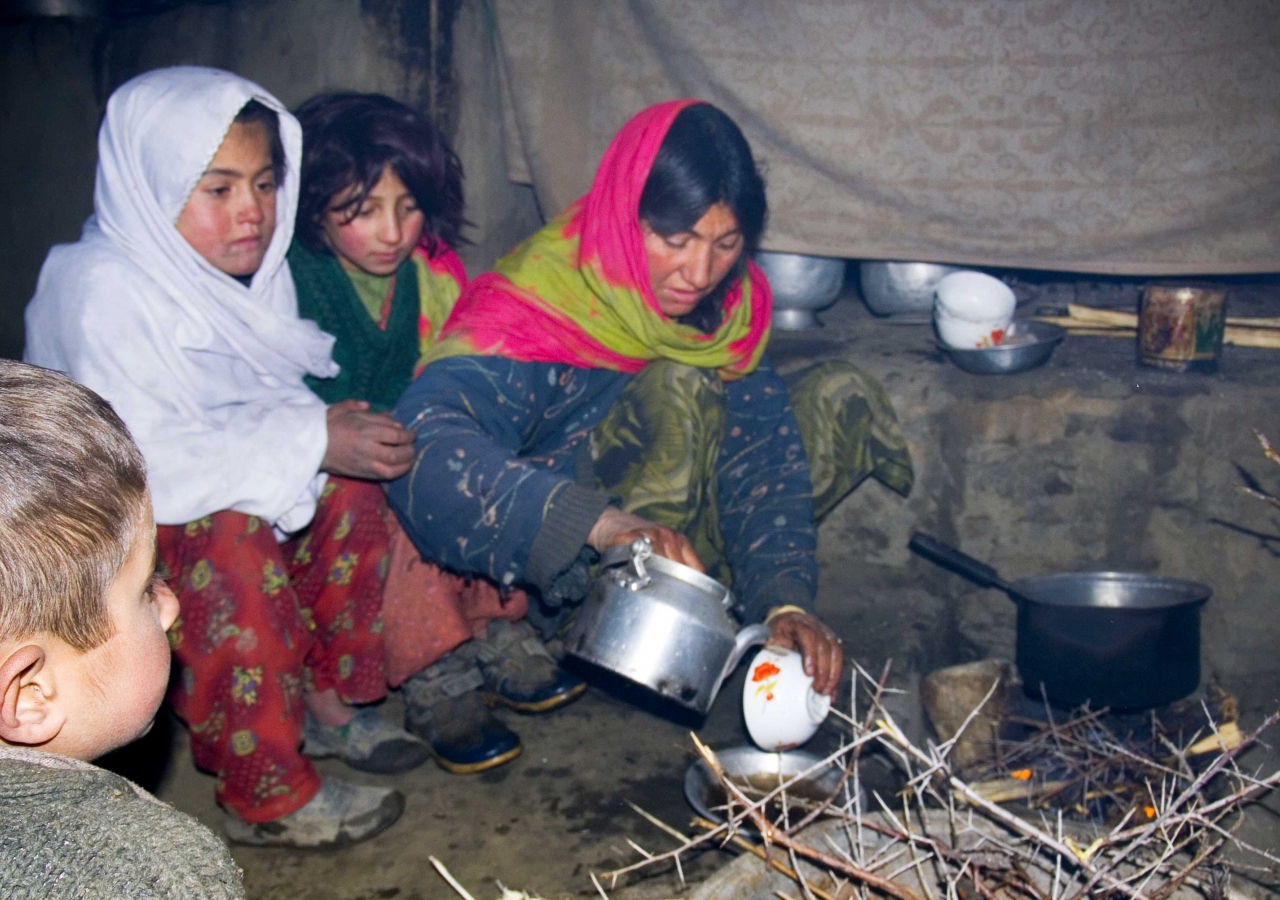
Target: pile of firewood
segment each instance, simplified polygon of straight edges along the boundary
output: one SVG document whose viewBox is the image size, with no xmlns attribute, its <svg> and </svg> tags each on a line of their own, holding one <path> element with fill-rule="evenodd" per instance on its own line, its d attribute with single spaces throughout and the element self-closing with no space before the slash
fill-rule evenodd
<svg viewBox="0 0 1280 900">
<path fill-rule="evenodd" d="M 612 885 L 631 872 L 662 864 L 681 866 L 681 858 L 708 846 L 732 844 L 749 851 L 795 882 L 801 896 L 823 900 L 888 896 L 903 900 L 1016 900 L 1077 900 L 1094 895 L 1156 900 L 1197 895 L 1216 899 L 1229 869 L 1221 851 L 1230 843 L 1258 859 L 1258 868 L 1280 872 L 1280 856 L 1237 840 L 1232 829 L 1243 807 L 1280 783 L 1280 771 L 1262 777 L 1241 769 L 1236 759 L 1280 718 L 1280 712 L 1249 733 L 1222 728 L 1205 708 L 1205 733 L 1150 758 L 1127 748 L 1109 752 L 1143 757 L 1130 762 L 1147 772 L 1145 800 L 1112 823 L 1065 822 L 1062 811 L 1015 814 L 954 772 L 949 757 L 965 728 L 941 745 L 918 746 L 907 737 L 884 705 L 886 674 L 877 680 L 858 668 L 850 715 L 839 714 L 849 731 L 840 748 L 813 768 L 835 764 L 844 772 L 839 785 L 821 804 L 788 804 L 788 787 L 813 772 L 782 780 L 772 792 L 750 794 L 724 773 L 713 751 L 693 737 L 695 748 L 718 778 L 728 797 L 722 824 L 695 819 L 690 835 L 639 811 L 678 842 L 675 848 L 656 853 L 633 844 L 641 860 L 607 875 Z M 872 795 L 875 809 L 865 811 L 860 803 L 859 760 L 871 750 L 889 755 L 901 770 L 905 787 L 895 796 Z M 1088 728 L 1088 719 L 1078 718 L 1048 730 L 1047 739 L 1062 741 L 1061 753 Z M 1193 750 L 1206 738 L 1214 742 L 1207 764 L 1192 766 Z M 998 687 L 994 686 L 968 718 L 971 722 Z M 811 825 L 820 830 L 822 847 L 808 839 Z M 759 844 L 742 834 L 748 826 L 762 837 Z M 858 696 L 864 697 L 864 713 L 858 715 Z"/>
</svg>

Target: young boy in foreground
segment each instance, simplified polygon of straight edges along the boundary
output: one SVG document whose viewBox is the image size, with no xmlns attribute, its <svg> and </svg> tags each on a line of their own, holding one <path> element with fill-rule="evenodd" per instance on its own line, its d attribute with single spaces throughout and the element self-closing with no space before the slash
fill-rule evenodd
<svg viewBox="0 0 1280 900">
<path fill-rule="evenodd" d="M 177 598 L 155 574 L 155 531 L 143 460 L 122 422 L 104 400 L 59 373 L 0 359 L 0 824 L 0 896 L 7 898 L 243 898 L 240 874 L 223 844 L 210 831 L 124 779 L 86 762 L 144 735 L 151 726 L 167 687 L 170 655 L 165 632 L 178 616 Z"/>
</svg>

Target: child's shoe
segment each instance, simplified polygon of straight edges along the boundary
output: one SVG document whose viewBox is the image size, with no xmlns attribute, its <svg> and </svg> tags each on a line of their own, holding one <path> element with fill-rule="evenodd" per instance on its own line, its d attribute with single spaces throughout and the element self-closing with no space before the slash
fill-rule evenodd
<svg viewBox="0 0 1280 900">
<path fill-rule="evenodd" d="M 439 765 L 453 774 L 471 774 L 504 764 L 519 755 L 522 749 L 519 737 L 491 714 L 479 689 L 484 685 L 484 678 L 471 657 L 455 651 L 405 681 L 401 687 L 406 709 L 406 727 L 427 742 Z"/>
<path fill-rule="evenodd" d="M 419 738 L 387 721 L 371 705 L 353 708 L 353 717 L 346 726 L 326 726 L 308 711 L 305 719 L 303 753 L 314 758 L 338 757 L 354 769 L 379 774 L 395 774 L 408 771 L 422 764 L 431 754 L 430 748 Z"/>
<path fill-rule="evenodd" d="M 526 713 L 545 712 L 565 705 L 586 691 L 586 683 L 561 669 L 530 625 L 526 621 L 515 622 L 496 620 L 488 624 L 485 637 L 474 640 L 463 649 L 474 654 L 484 675 L 486 700 Z"/>
<path fill-rule="evenodd" d="M 397 821 L 404 809 L 404 796 L 397 791 L 387 788 L 356 785 L 333 778 L 322 778 L 320 790 L 305 806 L 282 818 L 262 823 L 246 822 L 230 814 L 226 815 L 224 826 L 228 838 L 235 843 L 259 846 L 283 846 L 308 849 L 318 849 L 339 846 L 368 839 L 385 830 Z"/>
</svg>

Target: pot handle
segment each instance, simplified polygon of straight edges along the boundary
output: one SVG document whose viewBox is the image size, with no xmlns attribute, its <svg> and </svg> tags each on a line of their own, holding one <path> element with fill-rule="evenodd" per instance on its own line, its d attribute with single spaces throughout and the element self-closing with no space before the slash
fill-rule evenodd
<svg viewBox="0 0 1280 900">
<path fill-rule="evenodd" d="M 951 546 L 923 533 L 917 532 L 912 534 L 909 543 L 909 549 L 937 564 L 955 572 L 983 587 L 994 587 L 1016 595 L 1017 591 L 1000 577 L 997 571 L 993 568 Z"/>
<path fill-rule="evenodd" d="M 711 694 L 711 701 L 713 702 L 723 684 L 724 680 L 734 671 L 745 655 L 748 650 L 754 646 L 766 644 L 770 634 L 770 630 L 768 626 L 761 623 L 747 626 L 741 629 L 736 635 L 733 649 L 728 658 Z"/>
</svg>

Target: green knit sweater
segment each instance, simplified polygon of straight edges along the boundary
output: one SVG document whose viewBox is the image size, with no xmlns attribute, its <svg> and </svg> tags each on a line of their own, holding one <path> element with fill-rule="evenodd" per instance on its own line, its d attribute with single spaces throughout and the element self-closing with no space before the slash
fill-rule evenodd
<svg viewBox="0 0 1280 900">
<path fill-rule="evenodd" d="M 10 900 L 244 900 L 241 874 L 224 844 L 202 824 L 165 804 L 122 777 L 78 760 L 38 751 L 0 746 L 0 897 Z"/>
<path fill-rule="evenodd" d="M 414 263 L 407 259 L 395 272 L 395 288 L 384 329 L 360 296 L 348 275 L 332 254 L 316 254 L 295 241 L 288 253 L 288 261 L 297 290 L 300 316 L 315 321 L 322 330 L 336 337 L 333 357 L 342 370 L 332 379 L 305 378 L 307 385 L 329 405 L 347 399 L 367 400 L 375 410 L 389 410 L 411 381 L 418 354 L 419 291 Z"/>
</svg>

